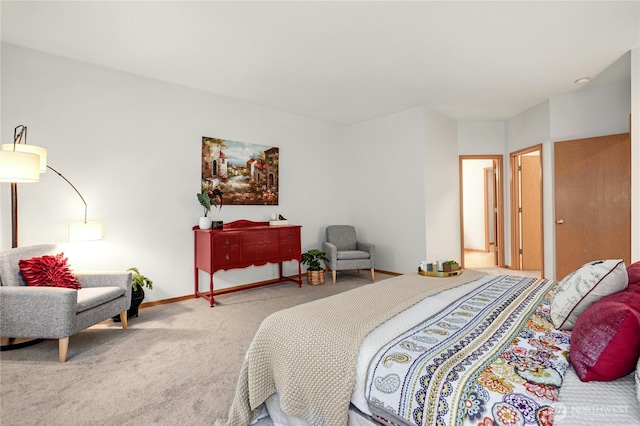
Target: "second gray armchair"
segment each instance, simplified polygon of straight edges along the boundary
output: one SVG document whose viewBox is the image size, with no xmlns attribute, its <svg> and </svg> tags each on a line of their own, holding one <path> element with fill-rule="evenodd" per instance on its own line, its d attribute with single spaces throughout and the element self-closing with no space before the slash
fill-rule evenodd
<svg viewBox="0 0 640 426">
<path fill-rule="evenodd" d="M 372 282 L 376 280 L 374 271 L 375 261 L 375 244 L 359 241 L 357 239 L 355 227 L 348 225 L 333 225 L 326 228 L 326 242 L 323 243 L 323 250 L 326 254 L 328 260 L 327 266 L 332 272 L 333 283 L 336 284 L 336 272 L 340 270 L 351 270 L 370 269 Z"/>
</svg>

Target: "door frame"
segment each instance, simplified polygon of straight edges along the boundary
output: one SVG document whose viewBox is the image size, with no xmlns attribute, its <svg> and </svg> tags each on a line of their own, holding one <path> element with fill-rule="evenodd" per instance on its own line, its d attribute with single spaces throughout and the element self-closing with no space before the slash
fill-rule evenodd
<svg viewBox="0 0 640 426">
<path fill-rule="evenodd" d="M 490 252 L 491 238 L 491 222 L 489 218 L 489 214 L 492 208 L 489 198 L 489 185 L 491 185 L 491 177 L 493 173 L 493 167 L 489 168 L 484 168 L 483 172 L 484 178 L 484 201 L 485 223 L 485 252 Z M 493 190 L 495 198 L 495 189 L 494 192 Z M 494 225 L 495 228 L 495 222 Z"/>
<path fill-rule="evenodd" d="M 496 190 L 495 194 L 497 207 L 495 226 L 496 228 L 496 234 L 495 248 L 497 255 L 497 267 L 504 267 L 504 194 L 503 171 L 503 155 L 459 155 L 459 179 L 460 211 L 460 266 L 464 268 L 464 206 L 463 180 L 463 160 L 478 160 L 489 159 L 494 161 L 495 168 Z"/>
<path fill-rule="evenodd" d="M 544 233 L 543 182 L 543 145 L 539 144 L 510 153 L 510 205 L 511 241 L 511 269 L 517 270 L 521 270 L 521 264 L 519 251 L 520 243 L 520 217 L 518 213 L 520 194 L 520 186 L 515 183 L 518 181 L 518 157 L 532 152 L 539 151 L 540 159 L 540 205 L 541 231 L 540 235 L 541 251 L 541 267 L 540 276 L 544 278 Z"/>
</svg>

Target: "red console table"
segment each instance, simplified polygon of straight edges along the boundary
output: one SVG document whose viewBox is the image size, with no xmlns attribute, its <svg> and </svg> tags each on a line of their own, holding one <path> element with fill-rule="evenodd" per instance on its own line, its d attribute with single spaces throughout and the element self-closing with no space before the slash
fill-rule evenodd
<svg viewBox="0 0 640 426">
<path fill-rule="evenodd" d="M 213 276 L 216 271 L 264 265 L 268 263 L 279 263 L 279 278 L 251 286 L 251 288 L 264 285 L 289 281 L 295 281 L 300 288 L 302 284 L 301 269 L 301 245 L 300 232 L 301 226 L 295 225 L 283 225 L 271 226 L 266 222 L 254 222 L 246 220 L 240 220 L 223 225 L 223 229 L 200 230 L 198 226 L 193 227 L 195 244 L 194 251 L 194 267 L 195 276 L 194 295 L 208 300 L 212 308 L 214 304 Z M 298 279 L 283 276 L 282 261 L 298 260 Z M 199 291 L 199 277 L 198 270 L 203 270 L 209 274 L 209 295 Z M 248 287 L 243 287 L 215 293 L 220 295 L 224 292 L 236 291 Z"/>
</svg>

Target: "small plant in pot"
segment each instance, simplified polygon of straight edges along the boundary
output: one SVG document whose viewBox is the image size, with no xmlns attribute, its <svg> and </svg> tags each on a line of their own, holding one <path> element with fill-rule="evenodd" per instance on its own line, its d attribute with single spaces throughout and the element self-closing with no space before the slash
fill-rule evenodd
<svg viewBox="0 0 640 426">
<path fill-rule="evenodd" d="M 302 263 L 307 266 L 307 278 L 308 284 L 313 285 L 324 284 L 325 279 L 324 275 L 325 271 L 322 262 L 328 260 L 326 257 L 326 253 L 316 249 L 312 249 L 302 254 Z"/>
<path fill-rule="evenodd" d="M 140 273 L 137 267 L 131 267 L 126 270 L 132 272 L 132 298 L 130 307 L 127 312 L 127 318 L 137 317 L 140 304 L 141 304 L 144 299 L 145 295 L 143 288 L 147 286 L 148 290 L 153 288 L 153 281 Z M 111 318 L 116 322 L 120 322 L 120 316 L 115 316 Z"/>
<path fill-rule="evenodd" d="M 210 211 L 212 206 L 218 208 L 222 209 L 222 191 L 217 187 L 212 190 L 207 190 L 203 189 L 201 193 L 197 193 L 197 198 L 200 204 L 204 209 L 204 216 L 200 217 L 199 222 L 199 229 L 210 229 L 212 226 L 212 222 L 209 216 Z M 222 221 L 215 221 L 213 228 L 218 229 L 222 228 Z"/>
</svg>

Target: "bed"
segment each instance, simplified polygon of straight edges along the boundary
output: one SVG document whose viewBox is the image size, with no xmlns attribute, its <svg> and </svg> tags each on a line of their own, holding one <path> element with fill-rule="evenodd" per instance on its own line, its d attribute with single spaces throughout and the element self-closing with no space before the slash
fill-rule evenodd
<svg viewBox="0 0 640 426">
<path fill-rule="evenodd" d="M 216 425 L 274 424 L 279 425 L 341 425 L 368 426 L 384 424 L 399 425 L 531 425 L 640 424 L 640 404 L 633 372 L 608 382 L 581 382 L 569 360 L 571 331 L 557 328 L 558 300 L 572 296 L 560 282 L 507 275 L 493 276 L 474 271 L 465 271 L 460 276 L 442 279 L 407 274 L 275 313 L 264 320 L 246 354 L 228 419 L 216 421 Z M 590 289 L 584 300 L 591 303 L 627 289 L 627 270 L 616 264 L 619 281 L 624 271 L 624 288 Z M 560 313 L 574 322 L 589 306 Z M 639 310 L 636 323 L 640 326 Z"/>
</svg>

